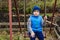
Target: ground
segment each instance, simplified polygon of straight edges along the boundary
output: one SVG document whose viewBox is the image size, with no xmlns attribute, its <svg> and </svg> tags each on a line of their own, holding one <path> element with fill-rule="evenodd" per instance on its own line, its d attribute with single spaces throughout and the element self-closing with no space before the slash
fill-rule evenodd
<svg viewBox="0 0 60 40">
<path fill-rule="evenodd" d="M 45 28 L 47 29 L 43 32 L 46 32 L 46 36 L 45 40 L 57 40 L 56 37 L 55 32 L 54 34 L 54 30 L 53 29 L 51 33 L 49 33 L 49 28 Z M 21 40 L 19 39 L 24 40 L 29 40 L 29 37 L 24 38 L 23 35 L 24 37 L 23 32 L 21 35 L 20 32 L 15 32 L 17 33 L 13 32 L 13 36 L 12 34 L 13 38 L 13 40 Z M 10 38 L 9 34 L 5 31 L 1 32 L 0 33 L 0 40 L 9 40 Z"/>
</svg>

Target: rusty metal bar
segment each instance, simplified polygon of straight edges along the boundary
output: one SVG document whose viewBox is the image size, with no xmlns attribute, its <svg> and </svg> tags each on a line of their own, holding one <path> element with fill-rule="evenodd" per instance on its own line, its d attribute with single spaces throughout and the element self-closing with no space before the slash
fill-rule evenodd
<svg viewBox="0 0 60 40">
<path fill-rule="evenodd" d="M 8 1 L 9 5 L 8 3 L 9 11 L 9 20 L 10 32 L 10 40 L 12 40 L 12 2 L 13 1 L 9 0 Z"/>
<path fill-rule="evenodd" d="M 24 38 L 26 38 L 26 23 L 27 25 L 26 20 L 26 0 L 24 0 L 24 28 L 25 26 Z"/>
<path fill-rule="evenodd" d="M 45 9 L 44 17 L 46 14 L 46 0 L 44 0 L 44 11 Z"/>
<path fill-rule="evenodd" d="M 16 8 L 16 12 L 17 16 L 20 29 L 20 33 L 21 31 L 20 20 L 19 12 L 18 7 L 17 0 L 14 0 L 15 8 Z"/>
<path fill-rule="evenodd" d="M 45 12 L 43 18 L 46 16 L 46 0 L 44 0 L 44 8 Z M 46 33 L 45 31 L 45 36 L 44 36 L 46 39 Z M 45 29 L 46 31 L 46 26 Z M 46 21 L 45 22 L 46 24 Z"/>
<path fill-rule="evenodd" d="M 55 0 L 53 11 L 52 18 L 51 19 L 51 23 L 50 32 L 51 34 L 51 30 L 53 19 L 56 8 L 57 0 Z"/>
<path fill-rule="evenodd" d="M 52 16 L 53 19 L 56 8 L 57 0 L 55 0 L 55 2 L 53 12 L 53 16 L 52 14 L 53 18 Z"/>
<path fill-rule="evenodd" d="M 24 0 L 24 27 L 26 27 L 26 0 Z"/>
</svg>

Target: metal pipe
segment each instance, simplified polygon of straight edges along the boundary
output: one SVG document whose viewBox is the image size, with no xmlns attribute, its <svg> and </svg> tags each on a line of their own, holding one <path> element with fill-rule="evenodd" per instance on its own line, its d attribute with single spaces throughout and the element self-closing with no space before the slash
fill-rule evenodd
<svg viewBox="0 0 60 40">
<path fill-rule="evenodd" d="M 46 14 L 46 0 L 44 0 L 44 11 L 45 9 L 44 17 Z"/>
<path fill-rule="evenodd" d="M 45 9 L 44 18 L 46 15 L 46 0 L 44 0 L 44 11 Z M 46 37 L 46 32 L 45 33 L 45 39 Z M 45 29 L 46 30 L 46 26 Z M 46 24 L 46 21 L 45 22 Z"/>
<path fill-rule="evenodd" d="M 53 11 L 52 18 L 51 19 L 51 23 L 50 32 L 51 34 L 51 30 L 53 19 L 56 8 L 57 0 L 55 0 Z"/>
<path fill-rule="evenodd" d="M 26 0 L 24 0 L 24 27 L 26 27 Z"/>
<path fill-rule="evenodd" d="M 12 2 L 13 1 L 9 0 L 8 1 L 9 5 L 8 3 L 9 11 L 9 20 L 10 32 L 10 40 L 12 40 Z"/>
<path fill-rule="evenodd" d="M 18 20 L 18 22 L 20 29 L 19 27 L 20 31 L 21 32 L 20 20 L 19 12 L 17 2 L 18 1 L 14 0 L 15 8 L 16 8 L 16 12 Z"/>
<path fill-rule="evenodd" d="M 24 34 L 24 38 L 27 38 L 26 37 L 26 23 L 27 25 L 26 20 L 26 0 L 24 0 L 24 27 L 25 29 Z M 23 39 L 25 40 L 27 39 Z"/>
</svg>

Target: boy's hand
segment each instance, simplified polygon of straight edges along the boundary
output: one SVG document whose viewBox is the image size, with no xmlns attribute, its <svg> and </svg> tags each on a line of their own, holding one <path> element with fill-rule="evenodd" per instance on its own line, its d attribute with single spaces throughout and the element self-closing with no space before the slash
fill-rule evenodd
<svg viewBox="0 0 60 40">
<path fill-rule="evenodd" d="M 35 37 L 35 33 L 33 31 L 31 34 L 31 37 Z"/>
<path fill-rule="evenodd" d="M 44 16 L 44 21 L 48 20 L 47 19 L 47 16 Z"/>
</svg>

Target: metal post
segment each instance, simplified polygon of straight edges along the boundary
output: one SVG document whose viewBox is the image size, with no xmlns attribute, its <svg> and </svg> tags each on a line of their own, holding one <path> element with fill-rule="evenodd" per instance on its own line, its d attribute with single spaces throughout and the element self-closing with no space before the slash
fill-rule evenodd
<svg viewBox="0 0 60 40">
<path fill-rule="evenodd" d="M 9 0 L 8 1 L 9 5 L 8 3 L 9 11 L 9 20 L 10 32 L 10 40 L 12 40 L 12 2 L 13 1 Z"/>
<path fill-rule="evenodd" d="M 21 32 L 20 20 L 19 12 L 18 7 L 17 0 L 14 0 L 15 8 L 16 8 L 16 12 L 18 20 L 18 22 L 20 29 L 19 27 L 20 31 Z"/>
<path fill-rule="evenodd" d="M 52 18 L 51 19 L 51 23 L 50 32 L 51 34 L 51 30 L 53 19 L 56 8 L 57 0 L 55 0 L 53 11 Z"/>
<path fill-rule="evenodd" d="M 46 0 L 44 0 L 44 11 L 45 9 L 44 18 L 46 15 Z M 45 39 L 46 37 L 46 32 L 45 33 Z M 46 26 L 45 29 L 46 30 Z M 46 21 L 45 22 L 46 24 Z"/>
<path fill-rule="evenodd" d="M 26 20 L 26 0 L 24 0 L 24 27 L 26 31 L 26 23 L 27 25 Z M 24 38 L 26 38 L 26 32 L 24 32 Z"/>
<path fill-rule="evenodd" d="M 26 25 L 26 0 L 24 0 L 24 28 Z"/>
<path fill-rule="evenodd" d="M 44 11 L 45 9 L 44 17 L 46 14 L 46 0 L 44 0 Z"/>
</svg>

